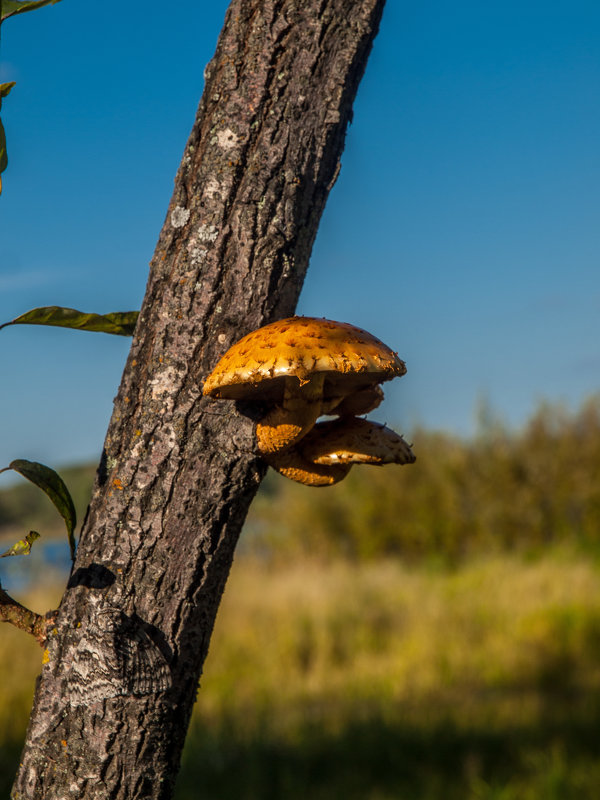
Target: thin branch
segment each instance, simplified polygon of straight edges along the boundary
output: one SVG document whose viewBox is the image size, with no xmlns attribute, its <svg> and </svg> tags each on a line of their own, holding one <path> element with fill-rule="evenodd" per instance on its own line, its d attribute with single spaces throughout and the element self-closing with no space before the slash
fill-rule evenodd
<svg viewBox="0 0 600 800">
<path fill-rule="evenodd" d="M 46 617 L 38 614 L 28 609 L 9 596 L 1 587 L 0 589 L 0 622 L 8 622 L 12 624 L 16 627 L 34 636 L 39 645 L 43 647 L 46 641 L 46 631 L 47 621 Z"/>
</svg>

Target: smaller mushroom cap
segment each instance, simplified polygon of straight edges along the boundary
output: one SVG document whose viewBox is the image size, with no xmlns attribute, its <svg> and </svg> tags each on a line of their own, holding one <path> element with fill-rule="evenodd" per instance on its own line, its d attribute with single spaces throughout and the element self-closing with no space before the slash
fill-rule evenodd
<svg viewBox="0 0 600 800">
<path fill-rule="evenodd" d="M 300 386 L 317 373 L 324 374 L 323 401 L 344 397 L 406 373 L 406 367 L 398 355 L 373 335 L 353 325 L 317 318 L 296 316 L 271 323 L 245 336 L 228 350 L 205 381 L 203 393 L 214 398 L 238 399 L 280 402 L 283 396 L 285 378 L 296 377 Z"/>
<path fill-rule="evenodd" d="M 356 417 L 346 417 L 336 420 L 317 423 L 301 442 L 299 448 L 304 458 L 316 464 L 323 465 L 350 464 L 359 463 L 381 465 L 390 463 L 405 464 L 413 463 L 416 459 L 411 448 L 403 437 L 384 425 Z"/>
</svg>

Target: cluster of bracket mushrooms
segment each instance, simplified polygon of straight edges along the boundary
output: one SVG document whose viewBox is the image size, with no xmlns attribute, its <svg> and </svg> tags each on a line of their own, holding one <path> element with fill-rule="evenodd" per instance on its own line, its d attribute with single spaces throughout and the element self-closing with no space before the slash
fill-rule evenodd
<svg viewBox="0 0 600 800">
<path fill-rule="evenodd" d="M 267 410 L 255 427 L 259 453 L 273 468 L 288 478 L 310 486 L 329 486 L 343 479 L 355 463 L 378 465 L 390 463 L 407 464 L 416 461 L 411 449 L 402 437 L 386 426 L 361 418 L 379 405 L 384 396 L 379 384 L 405 374 L 406 366 L 391 349 L 366 331 L 349 324 L 316 318 L 295 316 L 269 324 L 245 336 L 225 353 L 204 383 L 203 394 L 216 399 L 244 400 Z M 338 419 L 317 422 L 320 416 L 334 416 Z"/>
</svg>

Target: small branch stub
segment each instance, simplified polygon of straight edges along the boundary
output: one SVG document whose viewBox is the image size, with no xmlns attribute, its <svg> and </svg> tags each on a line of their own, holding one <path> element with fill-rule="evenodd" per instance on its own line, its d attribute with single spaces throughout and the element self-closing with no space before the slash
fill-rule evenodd
<svg viewBox="0 0 600 800">
<path fill-rule="evenodd" d="M 19 629 L 34 636 L 40 646 L 44 646 L 46 639 L 46 617 L 38 614 L 28 609 L 9 596 L 1 587 L 0 590 L 0 621 L 10 623 Z"/>
</svg>

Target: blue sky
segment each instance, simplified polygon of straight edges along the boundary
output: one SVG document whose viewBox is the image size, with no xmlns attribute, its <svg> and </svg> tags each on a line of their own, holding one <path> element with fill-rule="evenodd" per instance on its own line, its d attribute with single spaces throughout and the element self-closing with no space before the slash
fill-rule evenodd
<svg viewBox="0 0 600 800">
<path fill-rule="evenodd" d="M 600 103 L 600 5 L 596 2 L 405 2 L 390 0 L 357 100 L 338 181 L 325 211 L 298 311 L 355 323 L 378 335 L 408 362 L 408 376 L 387 386 L 385 404 L 374 416 L 406 429 L 416 422 L 465 434 L 472 431 L 478 398 L 485 397 L 503 420 L 515 426 L 523 423 L 542 398 L 575 407 L 600 386 Z M 227 2 L 131 0 L 118 6 L 82 0 L 64 0 L 55 6 L 8 20 L 2 27 L 0 81 L 18 81 L 2 108 L 10 159 L 0 203 L 0 322 L 34 307 L 55 304 L 102 312 L 140 307 L 147 269 L 172 191 L 172 182 L 202 91 L 204 66 L 212 56 Z M 14 458 L 32 458 L 55 466 L 99 455 L 129 343 L 120 337 L 16 326 L 1 331 L 0 467 Z"/>
</svg>

